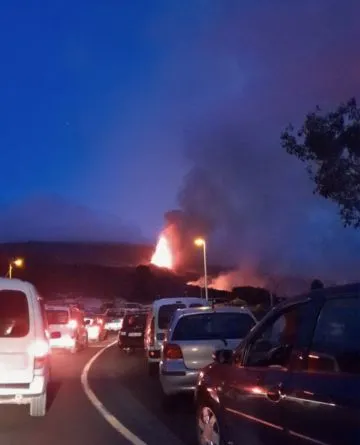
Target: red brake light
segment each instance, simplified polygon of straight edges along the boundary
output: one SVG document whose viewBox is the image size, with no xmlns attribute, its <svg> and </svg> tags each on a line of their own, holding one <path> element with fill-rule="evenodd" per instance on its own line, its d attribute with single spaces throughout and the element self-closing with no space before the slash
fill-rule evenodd
<svg viewBox="0 0 360 445">
<path fill-rule="evenodd" d="M 164 346 L 163 355 L 164 353 L 164 358 L 168 360 L 174 360 L 183 359 L 183 355 L 181 349 L 178 345 L 174 344 L 167 344 Z"/>
<path fill-rule="evenodd" d="M 68 323 L 68 327 L 72 329 L 76 329 L 77 327 L 77 321 L 73 319 L 71 319 Z"/>
</svg>

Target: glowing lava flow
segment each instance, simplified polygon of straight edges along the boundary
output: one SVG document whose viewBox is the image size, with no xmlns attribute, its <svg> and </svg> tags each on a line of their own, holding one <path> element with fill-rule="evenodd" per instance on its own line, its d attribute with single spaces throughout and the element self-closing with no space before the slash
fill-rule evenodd
<svg viewBox="0 0 360 445">
<path fill-rule="evenodd" d="M 172 269 L 173 265 L 173 261 L 171 249 L 168 241 L 166 237 L 162 235 L 159 239 L 154 253 L 151 259 L 151 264 L 161 268 L 165 268 Z"/>
</svg>

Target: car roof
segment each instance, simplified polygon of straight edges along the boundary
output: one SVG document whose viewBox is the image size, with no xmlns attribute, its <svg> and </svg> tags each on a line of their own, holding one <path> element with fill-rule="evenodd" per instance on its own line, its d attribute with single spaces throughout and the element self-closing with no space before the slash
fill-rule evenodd
<svg viewBox="0 0 360 445">
<path fill-rule="evenodd" d="M 168 298 L 162 298 L 154 301 L 153 304 L 153 309 L 157 309 L 162 306 L 167 305 L 178 304 L 189 303 L 187 304 L 196 303 L 202 303 L 206 306 L 206 300 L 202 298 L 198 297 L 170 297 Z"/>
<path fill-rule="evenodd" d="M 0 289 L 5 290 L 17 290 L 23 291 L 25 292 L 30 290 L 28 289 L 31 289 L 35 291 L 35 286 L 30 283 L 29 282 L 18 279 L 2 278 L 0 278 Z"/>
<path fill-rule="evenodd" d="M 69 306 L 63 305 L 45 305 L 45 309 L 51 311 L 56 311 L 54 310 L 60 311 L 58 310 L 67 311 L 71 308 Z"/>
<path fill-rule="evenodd" d="M 203 306 L 205 307 L 195 308 L 178 309 L 175 314 L 174 319 L 186 316 L 199 314 L 204 313 L 214 314 L 217 313 L 232 313 L 247 314 L 251 316 L 255 321 L 256 319 L 251 310 L 245 307 L 224 306 L 216 308 L 209 307 Z"/>
<path fill-rule="evenodd" d="M 360 298 L 360 283 L 349 283 L 351 284 L 340 285 L 317 289 L 292 297 L 286 299 L 277 305 L 274 309 L 279 310 L 285 308 L 294 304 L 314 300 L 326 300 L 336 298 L 349 296 L 356 297 Z"/>
</svg>

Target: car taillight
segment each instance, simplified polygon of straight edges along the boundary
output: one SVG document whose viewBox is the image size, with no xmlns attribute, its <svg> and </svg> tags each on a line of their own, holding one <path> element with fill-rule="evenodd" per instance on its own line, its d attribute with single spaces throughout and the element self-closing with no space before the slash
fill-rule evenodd
<svg viewBox="0 0 360 445">
<path fill-rule="evenodd" d="M 165 344 L 163 352 L 164 356 L 165 359 L 170 360 L 174 360 L 183 359 L 183 355 L 181 349 L 178 345 L 174 344 Z"/>
<path fill-rule="evenodd" d="M 77 321 L 73 319 L 68 322 L 68 327 L 72 329 L 76 329 L 77 327 Z"/>
<path fill-rule="evenodd" d="M 34 358 L 34 369 L 38 369 L 44 366 L 44 364 L 48 357 L 50 350 L 50 346 L 48 341 L 44 340 L 36 340 L 35 342 L 30 345 L 28 352 L 30 356 Z"/>
</svg>

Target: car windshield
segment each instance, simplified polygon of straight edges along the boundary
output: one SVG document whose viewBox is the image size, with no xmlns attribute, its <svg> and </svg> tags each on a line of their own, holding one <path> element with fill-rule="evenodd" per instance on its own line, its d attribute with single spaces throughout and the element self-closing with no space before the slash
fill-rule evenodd
<svg viewBox="0 0 360 445">
<path fill-rule="evenodd" d="M 14 290 L 0 290 L 0 337 L 23 337 L 27 335 L 29 331 L 29 309 L 26 295 L 23 292 Z"/>
<path fill-rule="evenodd" d="M 48 323 L 50 325 L 67 324 L 69 320 L 69 316 L 68 311 L 64 310 L 46 310 Z"/>
<path fill-rule="evenodd" d="M 220 313 L 207 313 L 195 314 L 182 317 L 176 325 L 172 339 L 175 341 L 194 340 L 232 339 L 241 339 L 245 337 L 255 323 L 253 319 L 250 315 L 245 313 L 222 312 Z"/>
<path fill-rule="evenodd" d="M 136 314 L 132 315 L 129 315 L 125 317 L 123 324 L 123 330 L 124 328 L 131 329 L 145 329 L 146 321 L 146 314 Z"/>
<path fill-rule="evenodd" d="M 186 305 L 182 303 L 177 303 L 173 304 L 169 304 L 161 306 L 159 310 L 158 317 L 158 325 L 159 329 L 167 329 L 173 315 L 177 309 L 182 309 L 186 308 Z"/>
</svg>

